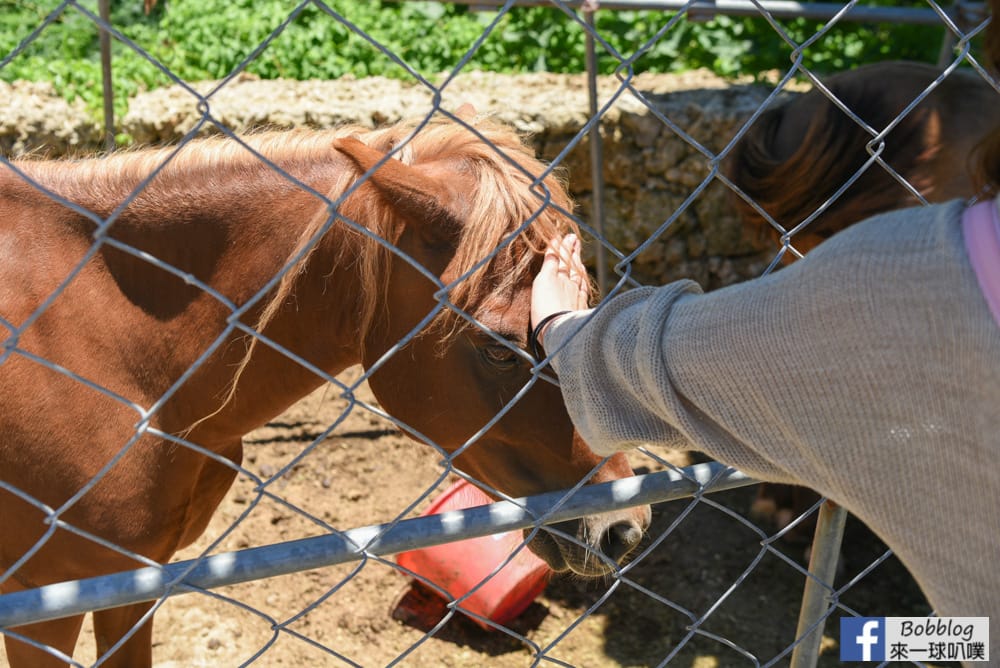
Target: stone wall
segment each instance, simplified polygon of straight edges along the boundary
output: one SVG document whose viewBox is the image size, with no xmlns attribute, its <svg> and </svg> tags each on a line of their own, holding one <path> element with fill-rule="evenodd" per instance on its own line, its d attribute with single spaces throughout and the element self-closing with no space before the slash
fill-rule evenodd
<svg viewBox="0 0 1000 668">
<path fill-rule="evenodd" d="M 36 153 L 48 156 L 60 156 L 69 153 L 94 151 L 100 142 L 100 129 L 81 104 L 70 104 L 56 95 L 51 84 L 20 81 L 10 84 L 0 80 L 0 154 L 6 156 Z"/>
<path fill-rule="evenodd" d="M 653 284 L 688 276 L 711 288 L 761 274 L 776 250 L 775 244 L 747 231 L 729 210 L 725 189 L 717 180 L 695 194 L 712 167 L 708 154 L 719 152 L 769 93 L 765 87 L 724 81 L 702 71 L 677 75 L 639 75 L 626 88 L 614 77 L 599 80 L 600 105 L 607 107 L 601 118 L 605 188 L 605 234 L 610 243 L 627 255 L 654 236 L 633 261 L 633 276 L 642 283 Z M 353 122 L 370 127 L 425 113 L 433 104 L 433 92 L 417 84 L 379 78 L 329 81 L 263 81 L 244 76 L 219 88 L 212 82 L 192 86 L 208 99 L 207 109 L 213 118 L 238 131 L 264 127 L 325 127 Z M 466 102 L 528 133 L 539 155 L 551 161 L 560 155 L 582 218 L 590 221 L 592 193 L 588 137 L 574 142 L 590 117 L 586 78 L 580 75 L 503 75 L 469 72 L 445 85 L 441 103 L 451 110 Z M 0 124 L 0 150 L 8 155 L 29 152 L 57 156 L 98 150 L 101 129 L 80 107 L 60 100 L 43 84 L 0 85 Z M 119 128 L 141 144 L 172 143 L 193 130 L 212 131 L 212 124 L 202 124 L 204 105 L 186 89 L 174 87 L 143 93 L 132 99 Z M 647 100 L 648 106 L 637 99 L 636 92 Z"/>
</svg>

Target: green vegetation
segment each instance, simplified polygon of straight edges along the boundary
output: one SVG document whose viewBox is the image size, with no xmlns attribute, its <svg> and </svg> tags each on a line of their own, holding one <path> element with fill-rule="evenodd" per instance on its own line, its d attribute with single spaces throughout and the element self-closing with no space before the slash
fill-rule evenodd
<svg viewBox="0 0 1000 668">
<path fill-rule="evenodd" d="M 170 74 L 186 81 L 222 78 L 241 69 L 264 78 L 336 78 L 344 75 L 412 77 L 394 56 L 425 78 L 451 71 L 468 55 L 467 70 L 574 72 L 585 70 L 584 29 L 576 19 L 555 8 L 518 8 L 504 14 L 470 11 L 466 6 L 431 2 L 382 2 L 375 0 L 328 0 L 325 5 L 369 36 L 371 41 L 313 4 L 300 7 L 298 0 L 162 0 L 150 15 L 143 14 L 142 0 L 112 0 L 112 24 L 150 57 L 121 42 L 114 41 L 114 85 L 119 114 L 124 109 L 125 99 L 139 91 L 173 83 Z M 788 67 L 792 48 L 762 19 L 738 19 L 721 16 L 705 23 L 679 21 L 657 39 L 653 39 L 672 17 L 661 13 L 599 11 L 596 17 L 597 31 L 611 50 L 599 45 L 601 72 L 610 73 L 622 64 L 620 58 L 631 59 L 634 71 L 679 71 L 703 66 L 723 75 L 751 74 Z M 97 13 L 97 0 L 80 0 L 68 6 L 58 0 L 0 0 L 0 80 L 49 80 L 66 99 L 81 98 L 96 112 L 101 106 L 101 82 L 97 28 L 86 12 Z M 836 27 L 804 52 L 806 63 L 821 70 L 842 69 L 858 63 L 891 58 L 935 61 L 943 33 L 940 27 L 843 24 Z M 822 23 L 792 19 L 781 26 L 797 44 L 812 36 Z M 289 24 L 249 63 L 243 61 L 291 16 Z M 489 26 L 493 29 L 472 54 L 474 46 Z M 47 25 L 30 42 L 23 41 L 47 21 Z"/>
</svg>

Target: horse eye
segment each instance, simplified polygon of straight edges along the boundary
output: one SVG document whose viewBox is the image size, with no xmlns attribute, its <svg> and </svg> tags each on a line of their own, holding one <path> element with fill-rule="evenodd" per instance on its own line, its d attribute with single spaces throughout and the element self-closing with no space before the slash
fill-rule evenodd
<svg viewBox="0 0 1000 668">
<path fill-rule="evenodd" d="M 500 344 L 488 344 L 481 349 L 481 353 L 486 361 L 491 365 L 505 369 L 511 368 L 515 366 L 519 363 L 519 357 L 517 353 L 506 345 Z"/>
</svg>

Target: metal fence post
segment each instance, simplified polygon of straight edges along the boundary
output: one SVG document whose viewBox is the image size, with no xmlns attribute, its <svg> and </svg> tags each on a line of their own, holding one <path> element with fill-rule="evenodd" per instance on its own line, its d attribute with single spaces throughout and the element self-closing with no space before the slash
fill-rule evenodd
<svg viewBox="0 0 1000 668">
<path fill-rule="evenodd" d="M 99 39 L 104 105 L 105 143 L 105 149 L 110 152 L 116 147 L 115 139 L 112 70 L 111 35 L 104 27 L 99 26 Z M 101 20 L 110 25 L 110 0 L 99 0 L 99 13 Z"/>
<path fill-rule="evenodd" d="M 807 576 L 796 634 L 797 644 L 792 653 L 791 668 L 814 668 L 817 664 L 826 615 L 837 567 L 847 514 L 847 510 L 827 499 L 821 505 L 811 551 L 809 568 L 812 578 Z"/>
<path fill-rule="evenodd" d="M 607 254 L 601 242 L 605 238 L 604 217 L 603 147 L 599 119 L 589 131 L 592 181 L 592 224 L 599 237 L 596 249 L 596 276 L 600 295 L 605 295 L 608 283 Z M 598 71 L 596 51 L 594 14 L 599 6 L 597 0 L 590 0 L 583 4 L 583 15 L 588 28 L 585 37 L 589 108 L 591 118 L 597 116 L 599 107 L 598 99 L 597 80 Z"/>
</svg>

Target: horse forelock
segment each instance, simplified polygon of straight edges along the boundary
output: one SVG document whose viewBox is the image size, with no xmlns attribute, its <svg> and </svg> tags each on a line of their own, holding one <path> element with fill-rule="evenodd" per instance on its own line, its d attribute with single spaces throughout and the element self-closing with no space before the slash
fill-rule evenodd
<svg viewBox="0 0 1000 668">
<path fill-rule="evenodd" d="M 473 160 L 478 185 L 469 203 L 469 213 L 455 256 L 454 273 L 467 274 L 484 258 L 492 258 L 453 289 L 449 297 L 455 305 L 467 311 L 473 311 L 486 299 L 495 297 L 510 298 L 519 289 L 531 284 L 548 240 L 557 234 L 578 230 L 566 213 L 572 213 L 573 205 L 562 183 L 554 174 L 540 181 L 536 179 L 546 169 L 521 143 L 504 146 L 493 140 L 503 151 L 503 156 L 478 141 L 469 146 L 471 152 L 479 155 Z M 516 161 L 516 165 L 509 163 L 508 158 Z"/>
<path fill-rule="evenodd" d="M 406 164 L 452 162 L 456 170 L 474 181 L 474 187 L 466 193 L 466 216 L 449 265 L 449 276 L 460 279 L 449 291 L 448 299 L 456 309 L 474 316 L 486 302 L 513 298 L 519 289 L 529 286 L 539 265 L 547 241 L 556 234 L 577 231 L 576 224 L 562 212 L 572 213 L 573 204 L 558 176 L 551 174 L 540 180 L 546 169 L 517 132 L 507 126 L 481 119 L 474 124 L 476 133 L 459 124 L 443 121 L 424 125 L 395 155 Z M 362 306 L 362 330 L 372 322 L 378 309 L 384 304 L 385 274 L 390 253 L 378 241 L 366 237 L 358 240 L 365 245 L 363 273 L 366 277 L 365 302 Z M 359 137 L 374 148 L 387 151 L 396 146 L 411 134 L 413 126 L 402 124 L 370 132 Z M 447 307 L 435 321 L 446 341 L 470 323 Z M 404 221 L 385 212 L 382 218 L 386 227 L 378 233 L 388 240 L 397 238 Z"/>
</svg>

